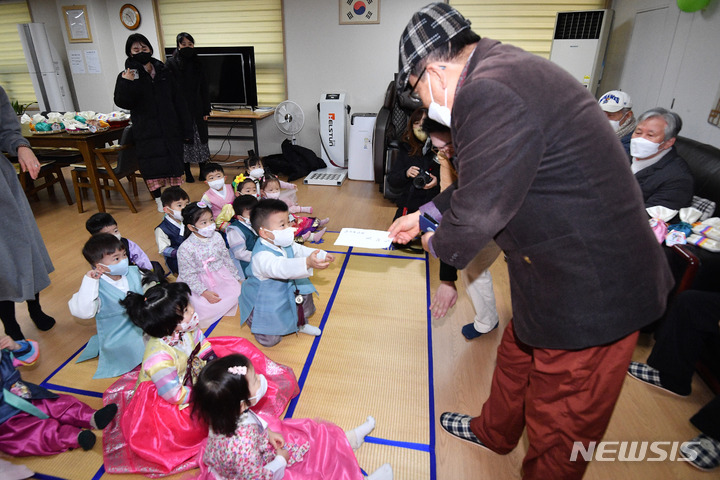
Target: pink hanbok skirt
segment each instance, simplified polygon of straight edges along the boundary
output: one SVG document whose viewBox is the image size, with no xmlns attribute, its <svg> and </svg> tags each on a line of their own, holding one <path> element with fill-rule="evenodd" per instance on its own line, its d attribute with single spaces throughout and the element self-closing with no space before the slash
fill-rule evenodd
<svg viewBox="0 0 720 480">
<path fill-rule="evenodd" d="M 221 300 L 215 304 L 211 303 L 201 295 L 194 293 L 191 294 L 190 300 L 194 308 L 198 315 L 200 328 L 205 329 L 224 316 L 234 316 L 237 311 L 238 303 L 241 287 L 239 281 L 225 268 L 209 274 L 205 273 L 201 275 L 202 282 L 208 287 L 208 290 L 215 292 L 220 296 Z M 177 278 L 178 283 L 184 280 Z"/>
</svg>

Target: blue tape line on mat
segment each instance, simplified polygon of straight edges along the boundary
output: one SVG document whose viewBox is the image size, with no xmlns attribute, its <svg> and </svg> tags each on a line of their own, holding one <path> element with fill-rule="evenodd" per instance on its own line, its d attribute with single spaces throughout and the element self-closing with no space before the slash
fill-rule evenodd
<svg viewBox="0 0 720 480">
<path fill-rule="evenodd" d="M 87 346 L 87 342 L 71 356 L 55 370 L 45 379 L 41 382 L 41 385 L 46 382 L 55 375 L 66 365 L 82 351 Z"/>
<path fill-rule="evenodd" d="M 98 480 L 103 476 L 105 472 L 104 465 L 101 465 L 101 466 L 98 471 L 92 478 L 92 480 Z"/>
<path fill-rule="evenodd" d="M 425 452 L 430 452 L 430 445 L 412 442 L 396 441 L 377 437 L 367 436 L 365 438 L 365 442 L 374 444 L 390 446 L 409 449 L 414 450 Z"/>
<path fill-rule="evenodd" d="M 103 393 L 92 391 L 74 388 L 61 385 L 54 384 L 46 382 L 42 382 L 41 386 L 48 389 L 55 390 L 68 393 L 73 393 L 93 397 L 98 398 L 102 398 Z"/>
<path fill-rule="evenodd" d="M 209 337 L 212 332 L 217 326 L 222 319 L 224 317 L 221 317 L 209 327 L 208 328 L 204 333 L 204 334 L 206 338 Z"/>
<path fill-rule="evenodd" d="M 380 254 L 360 252 L 355 252 L 351 255 L 358 256 L 364 256 L 377 257 L 386 258 L 401 259 L 418 260 L 423 261 L 426 259 L 421 256 L 416 256 L 414 257 L 410 256 L 406 256 L 386 254 Z"/>
<path fill-rule="evenodd" d="M 62 477 L 58 477 L 39 473 L 35 473 L 31 478 L 42 480 L 66 480 Z"/>
<path fill-rule="evenodd" d="M 322 338 L 322 334 L 314 340 L 297 384 L 300 386 L 300 393 L 291 401 L 284 418 L 288 419 L 292 417 L 298 401 L 302 393 L 302 389 L 317 350 L 319 343 Z M 344 260 L 337 279 L 320 324 L 320 329 L 323 330 L 328 317 L 331 311 L 333 305 L 348 263 L 351 256 L 352 248 L 351 246 Z"/>
<path fill-rule="evenodd" d="M 436 480 L 435 433 L 435 420 L 434 397 L 434 384 L 433 377 L 434 373 L 433 362 L 432 327 L 432 315 L 429 307 L 431 303 L 431 291 L 430 284 L 429 259 L 427 251 L 425 254 L 427 307 L 427 336 L 428 358 L 429 410 L 429 443 L 430 465 L 430 480 Z"/>
</svg>

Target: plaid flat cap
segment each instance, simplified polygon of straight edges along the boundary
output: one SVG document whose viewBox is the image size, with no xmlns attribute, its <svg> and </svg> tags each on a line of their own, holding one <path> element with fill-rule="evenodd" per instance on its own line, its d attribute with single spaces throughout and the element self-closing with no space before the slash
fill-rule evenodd
<svg viewBox="0 0 720 480">
<path fill-rule="evenodd" d="M 415 13 L 406 27 L 401 37 L 399 47 L 399 72 L 397 82 L 398 91 L 404 90 L 411 72 L 417 63 L 435 49 L 445 44 L 461 31 L 470 28 L 471 22 L 463 17 L 459 12 L 447 4 L 438 2 L 430 4 Z"/>
</svg>

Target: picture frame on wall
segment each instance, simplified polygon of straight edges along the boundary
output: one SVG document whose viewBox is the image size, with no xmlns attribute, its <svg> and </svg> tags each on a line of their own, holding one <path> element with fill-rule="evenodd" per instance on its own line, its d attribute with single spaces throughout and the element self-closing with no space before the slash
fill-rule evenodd
<svg viewBox="0 0 720 480">
<path fill-rule="evenodd" d="M 339 25 L 368 24 L 380 24 L 380 0 L 339 0 Z"/>
<path fill-rule="evenodd" d="M 71 6 L 64 6 L 62 7 L 69 43 L 92 43 L 92 35 L 88 18 L 86 5 L 73 5 Z"/>
</svg>

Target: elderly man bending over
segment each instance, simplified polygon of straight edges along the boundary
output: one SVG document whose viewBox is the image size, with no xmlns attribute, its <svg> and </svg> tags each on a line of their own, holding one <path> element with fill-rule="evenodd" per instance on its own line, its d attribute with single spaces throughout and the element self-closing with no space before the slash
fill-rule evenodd
<svg viewBox="0 0 720 480">
<path fill-rule="evenodd" d="M 691 204 L 693 195 L 694 181 L 689 167 L 673 146 L 677 135 L 683 125 L 679 115 L 663 108 L 658 107 L 647 111 L 639 117 L 638 124 L 632 136 L 630 148 L 632 159 L 631 169 L 641 188 L 646 208 L 660 205 L 671 209 L 678 210 Z"/>
</svg>

